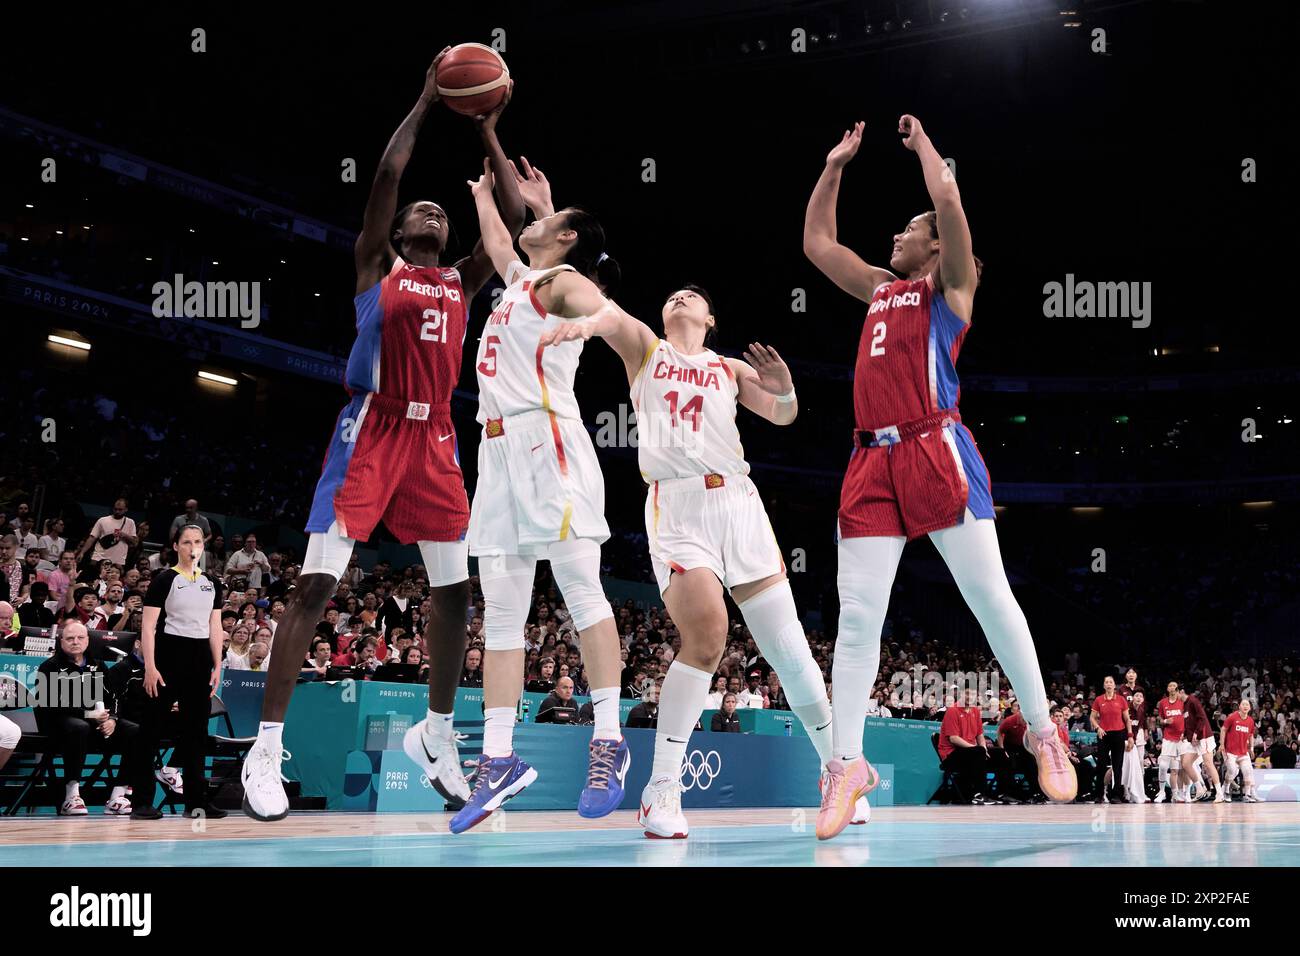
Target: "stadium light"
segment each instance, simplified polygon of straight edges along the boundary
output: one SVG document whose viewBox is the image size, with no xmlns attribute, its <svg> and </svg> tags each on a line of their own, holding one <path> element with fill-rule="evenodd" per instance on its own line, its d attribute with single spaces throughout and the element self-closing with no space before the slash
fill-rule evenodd
<svg viewBox="0 0 1300 956">
<path fill-rule="evenodd" d="M 203 370 L 197 372 L 197 377 L 201 380 L 221 384 L 232 387 L 236 386 L 238 383 L 236 379 Z"/>
<path fill-rule="evenodd" d="M 60 335 L 54 334 L 49 334 L 46 339 L 53 344 L 66 346 L 86 351 L 91 350 L 92 346 L 89 342 Z"/>
</svg>

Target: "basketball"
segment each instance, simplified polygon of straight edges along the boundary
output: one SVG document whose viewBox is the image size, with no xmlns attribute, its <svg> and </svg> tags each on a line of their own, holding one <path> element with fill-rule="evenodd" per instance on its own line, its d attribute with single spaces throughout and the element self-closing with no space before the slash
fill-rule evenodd
<svg viewBox="0 0 1300 956">
<path fill-rule="evenodd" d="M 442 100 L 454 112 L 470 116 L 488 113 L 499 105 L 505 95 L 510 79 L 509 71 L 502 57 L 490 47 L 477 43 L 464 43 L 453 47 L 439 64 L 436 73 L 437 90 Z"/>
</svg>

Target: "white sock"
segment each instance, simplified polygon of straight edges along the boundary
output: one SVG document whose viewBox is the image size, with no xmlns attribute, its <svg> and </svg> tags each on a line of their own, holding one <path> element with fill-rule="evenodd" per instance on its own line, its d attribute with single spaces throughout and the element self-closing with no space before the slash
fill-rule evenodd
<svg viewBox="0 0 1300 956">
<path fill-rule="evenodd" d="M 591 701 L 593 705 L 594 717 L 593 739 L 622 739 L 619 721 L 619 687 L 606 687 L 591 689 Z"/>
<path fill-rule="evenodd" d="M 110 795 L 110 802 L 124 798 L 127 790 L 127 786 L 116 786 L 112 788 Z"/>
<path fill-rule="evenodd" d="M 442 714 L 429 709 L 427 715 L 424 731 L 431 739 L 440 739 L 448 740 L 452 739 L 454 714 Z"/>
<path fill-rule="evenodd" d="M 65 784 L 65 801 L 70 800 L 79 795 L 79 782 L 75 781 L 71 781 Z"/>
<path fill-rule="evenodd" d="M 485 723 L 483 753 L 490 758 L 509 756 L 513 751 L 513 734 L 516 718 L 515 707 L 486 708 L 485 715 Z"/>
<path fill-rule="evenodd" d="M 283 722 L 264 722 L 259 723 L 258 741 L 274 753 L 280 753 L 283 749 L 282 740 Z"/>
<path fill-rule="evenodd" d="M 777 673 L 793 712 L 798 715 L 824 766 L 834 757 L 831 711 L 823 677 L 812 656 L 794 601 L 789 581 L 783 581 L 750 598 L 739 609 L 760 651 Z M 873 682 L 875 668 L 871 668 Z"/>
<path fill-rule="evenodd" d="M 169 766 L 165 766 L 161 769 L 165 772 L 170 773 L 174 773 L 178 772 L 176 767 Z"/>
<path fill-rule="evenodd" d="M 710 673 L 675 660 L 669 666 L 660 695 L 651 781 L 679 776 L 689 738 L 704 707 L 712 677 Z"/>
</svg>

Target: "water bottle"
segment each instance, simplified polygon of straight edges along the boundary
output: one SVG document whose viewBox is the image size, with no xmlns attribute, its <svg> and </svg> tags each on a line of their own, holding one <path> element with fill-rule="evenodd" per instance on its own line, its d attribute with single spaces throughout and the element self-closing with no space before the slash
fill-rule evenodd
<svg viewBox="0 0 1300 956">
<path fill-rule="evenodd" d="M 784 734 L 787 738 L 792 736 L 792 722 L 791 718 L 787 717 L 784 722 Z"/>
</svg>

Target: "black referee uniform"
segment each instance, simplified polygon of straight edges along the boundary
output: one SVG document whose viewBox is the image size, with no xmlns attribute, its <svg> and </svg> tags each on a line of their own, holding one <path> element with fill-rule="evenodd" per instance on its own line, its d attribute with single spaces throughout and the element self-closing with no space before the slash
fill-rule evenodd
<svg viewBox="0 0 1300 956">
<path fill-rule="evenodd" d="M 144 758 L 137 762 L 138 777 L 133 784 L 133 796 L 139 801 L 138 806 L 152 806 L 155 789 L 154 763 L 163 729 L 169 725 L 175 727 L 185 756 L 183 769 L 186 813 L 196 809 L 207 811 L 206 753 L 211 691 L 210 681 L 214 663 L 211 641 L 211 613 L 222 608 L 223 594 L 221 582 L 200 572 L 191 577 L 172 566 L 153 579 L 144 601 L 145 606 L 160 608 L 154 639 L 154 663 L 162 678 L 157 697 L 147 698 L 137 738 Z M 179 711 L 173 724 L 167 720 L 174 702 Z"/>
</svg>

